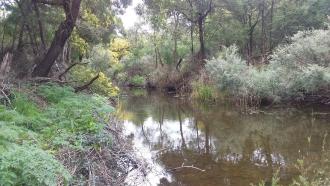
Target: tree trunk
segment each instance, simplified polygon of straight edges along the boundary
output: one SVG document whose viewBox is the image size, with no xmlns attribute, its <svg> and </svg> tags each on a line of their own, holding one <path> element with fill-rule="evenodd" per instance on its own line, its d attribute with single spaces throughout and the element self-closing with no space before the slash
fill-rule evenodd
<svg viewBox="0 0 330 186">
<path fill-rule="evenodd" d="M 200 56 L 203 61 L 206 57 L 205 47 L 204 38 L 204 29 L 203 25 L 204 19 L 201 15 L 198 19 L 199 34 L 200 48 Z"/>
<path fill-rule="evenodd" d="M 178 29 L 179 19 L 179 15 L 180 14 L 176 13 L 174 15 L 174 22 L 175 20 L 174 27 L 173 37 L 174 43 L 173 56 L 173 60 L 174 64 L 177 63 L 178 57 L 177 47 L 178 43 L 177 45 L 178 41 Z"/>
<path fill-rule="evenodd" d="M 273 22 L 274 12 L 275 0 L 272 0 L 271 5 L 270 21 L 269 36 L 269 47 L 271 51 L 273 48 L 272 31 L 273 33 L 272 29 L 273 31 Z"/>
<path fill-rule="evenodd" d="M 267 35 L 266 34 L 266 19 L 265 21 L 266 17 L 265 12 L 266 5 L 265 4 L 265 0 L 262 1 L 261 12 L 261 30 L 262 38 L 261 43 L 262 41 L 261 46 L 261 55 L 264 56 L 266 52 L 267 47 L 266 46 Z"/>
<path fill-rule="evenodd" d="M 62 51 L 64 46 L 66 42 L 70 36 L 74 28 L 76 20 L 78 16 L 80 8 L 81 0 L 72 0 L 71 4 L 70 1 L 63 1 L 63 5 L 65 12 L 66 16 L 66 20 L 60 24 L 59 28 L 56 32 L 51 45 L 42 61 L 37 65 L 32 74 L 33 77 L 47 77 L 51 69 L 51 68 Z"/>
<path fill-rule="evenodd" d="M 194 63 L 195 62 L 194 55 L 194 27 L 192 22 L 190 28 L 190 32 L 191 46 L 191 54 L 193 62 Z"/>
<path fill-rule="evenodd" d="M 42 21 L 41 21 L 39 8 L 37 4 L 36 0 L 33 0 L 34 11 L 35 11 L 37 17 L 39 29 L 39 33 L 42 46 L 43 49 L 47 48 L 46 47 L 45 40 L 43 32 L 43 28 Z"/>
<path fill-rule="evenodd" d="M 249 36 L 249 42 L 248 46 L 249 44 L 248 52 L 249 58 L 251 58 L 253 54 L 253 35 L 254 29 L 252 27 L 252 17 L 253 16 L 249 15 L 249 25 L 250 29 Z"/>
</svg>

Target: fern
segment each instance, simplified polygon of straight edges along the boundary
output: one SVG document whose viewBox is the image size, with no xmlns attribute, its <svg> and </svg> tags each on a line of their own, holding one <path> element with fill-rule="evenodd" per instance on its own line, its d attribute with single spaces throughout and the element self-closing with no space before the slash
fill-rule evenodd
<svg viewBox="0 0 330 186">
<path fill-rule="evenodd" d="M 75 94 L 71 88 L 52 85 L 50 84 L 39 86 L 36 93 L 49 103 L 47 107 L 41 108 L 27 96 L 18 92 L 12 102 L 14 110 L 0 105 L 0 186 L 5 185 L 49 185 L 68 184 L 70 180 L 70 175 L 60 162 L 58 162 L 52 154 L 62 148 L 69 148 L 83 151 L 91 147 L 97 148 L 111 145 L 112 138 L 101 129 L 106 125 L 109 120 L 110 114 L 114 111 L 114 107 L 108 106 L 106 98 L 95 95 Z"/>
<path fill-rule="evenodd" d="M 39 185 L 56 186 L 60 180 L 67 183 L 70 179 L 70 175 L 66 169 L 50 154 L 36 147 L 24 145 L 22 146 L 14 145 L 6 151 L 1 153 L 0 160 L 0 185 L 29 185 L 34 186 Z"/>
</svg>

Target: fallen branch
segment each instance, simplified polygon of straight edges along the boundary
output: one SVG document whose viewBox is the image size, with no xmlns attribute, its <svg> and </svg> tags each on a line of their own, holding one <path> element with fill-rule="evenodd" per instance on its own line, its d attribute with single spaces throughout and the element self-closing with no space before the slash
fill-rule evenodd
<svg viewBox="0 0 330 186">
<path fill-rule="evenodd" d="M 6 102 L 8 103 L 11 108 L 12 106 L 12 104 L 10 99 L 8 95 L 9 95 L 9 92 L 7 88 L 6 90 L 6 87 L 2 85 L 0 85 L 0 91 L 1 95 L 5 98 Z"/>
<path fill-rule="evenodd" d="M 185 166 L 183 162 L 182 165 L 179 167 L 174 168 L 167 170 L 170 171 L 175 171 L 181 169 L 188 168 L 197 170 L 202 172 L 206 172 L 205 171 L 204 169 L 199 169 L 201 168 L 196 167 L 193 165 L 189 166 Z"/>
<path fill-rule="evenodd" d="M 37 83 L 45 83 L 52 82 L 60 84 L 66 84 L 71 82 L 69 82 L 60 80 L 46 77 L 35 77 L 37 78 L 33 78 L 29 79 L 30 82 Z"/>
<path fill-rule="evenodd" d="M 313 112 L 313 115 L 330 115 L 330 113 L 326 113 L 318 112 Z"/>
<path fill-rule="evenodd" d="M 62 80 L 62 77 L 74 67 L 77 65 L 84 65 L 89 63 L 75 63 L 71 65 L 70 65 L 66 70 L 57 77 L 61 80 Z"/>
<path fill-rule="evenodd" d="M 99 74 L 93 78 L 87 83 L 86 84 L 75 88 L 75 93 L 82 91 L 86 89 L 92 84 L 94 84 L 92 83 L 98 79 L 100 75 Z"/>
<path fill-rule="evenodd" d="M 181 64 L 183 60 L 181 57 L 176 66 L 176 70 L 179 72 L 181 70 L 179 69 Z"/>
</svg>

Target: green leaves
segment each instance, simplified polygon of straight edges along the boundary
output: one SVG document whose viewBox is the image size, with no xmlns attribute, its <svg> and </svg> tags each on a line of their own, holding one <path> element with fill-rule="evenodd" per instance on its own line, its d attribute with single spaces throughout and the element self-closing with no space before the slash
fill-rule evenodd
<svg viewBox="0 0 330 186">
<path fill-rule="evenodd" d="M 247 66 L 245 61 L 238 54 L 238 49 L 234 47 L 225 48 L 219 55 L 219 57 L 208 62 L 206 66 L 207 70 L 212 78 L 216 83 L 220 90 L 227 92 L 235 96 L 257 96 L 261 98 L 271 98 L 276 101 L 276 100 L 303 96 L 307 93 L 316 93 L 328 87 L 330 83 L 330 72 L 329 61 L 330 45 L 329 30 L 317 30 L 306 32 L 300 32 L 293 36 L 291 44 L 278 47 L 273 55 L 271 56 L 270 65 L 266 65 L 259 68 Z"/>
<path fill-rule="evenodd" d="M 58 185 L 58 181 L 61 180 L 66 184 L 70 179 L 70 175 L 68 171 L 51 155 L 45 151 L 33 146 L 21 145 L 23 146 L 12 145 L 8 150 L 1 154 L 0 159 L 0 186 L 15 185 L 29 185 L 33 186 L 38 185 L 54 186 Z"/>
<path fill-rule="evenodd" d="M 109 121 L 110 115 L 114 110 L 107 102 L 107 98 L 96 95 L 75 94 L 72 88 L 48 84 L 37 87 L 37 95 L 31 94 L 29 96 L 22 94 L 17 94 L 13 101 L 14 111 L 1 105 L 0 108 L 0 186 L 15 185 L 40 185 L 55 186 L 60 184 L 68 185 L 71 180 L 71 176 L 61 163 L 55 159 L 54 155 L 60 148 L 67 148 L 82 151 L 92 148 L 98 148 L 111 145 L 112 140 L 112 136 L 102 130 Z M 43 108 L 39 108 L 29 97 L 40 102 L 46 102 Z"/>
</svg>

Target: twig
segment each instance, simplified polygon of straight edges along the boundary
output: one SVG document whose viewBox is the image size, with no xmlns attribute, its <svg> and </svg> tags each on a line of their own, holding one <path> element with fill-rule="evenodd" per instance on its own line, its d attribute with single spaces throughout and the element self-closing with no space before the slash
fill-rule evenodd
<svg viewBox="0 0 330 186">
<path fill-rule="evenodd" d="M 35 83 L 43 83 L 52 82 L 60 84 L 67 84 L 71 82 L 66 81 L 62 81 L 57 79 L 44 77 L 35 77 L 37 78 L 32 78 L 28 80 Z"/>
<path fill-rule="evenodd" d="M 77 65 L 85 65 L 89 63 L 81 63 L 77 62 L 79 63 L 74 63 L 68 67 L 65 71 L 58 76 L 59 79 L 62 80 L 62 77 L 74 67 Z"/>
<path fill-rule="evenodd" d="M 174 168 L 167 170 L 170 171 L 174 171 L 185 168 L 189 168 L 197 170 L 203 172 L 205 172 L 205 170 L 194 166 L 194 165 L 189 166 L 185 166 L 183 162 L 182 165 L 179 167 Z"/>
<path fill-rule="evenodd" d="M 1 90 L 0 91 L 2 95 L 3 95 L 10 107 L 12 107 L 12 104 L 10 99 L 7 94 L 5 88 L 6 90 L 5 86 L 1 85 L 0 86 Z"/>
<path fill-rule="evenodd" d="M 312 113 L 315 115 L 330 115 L 330 113 L 327 113 L 317 112 Z"/>
</svg>

